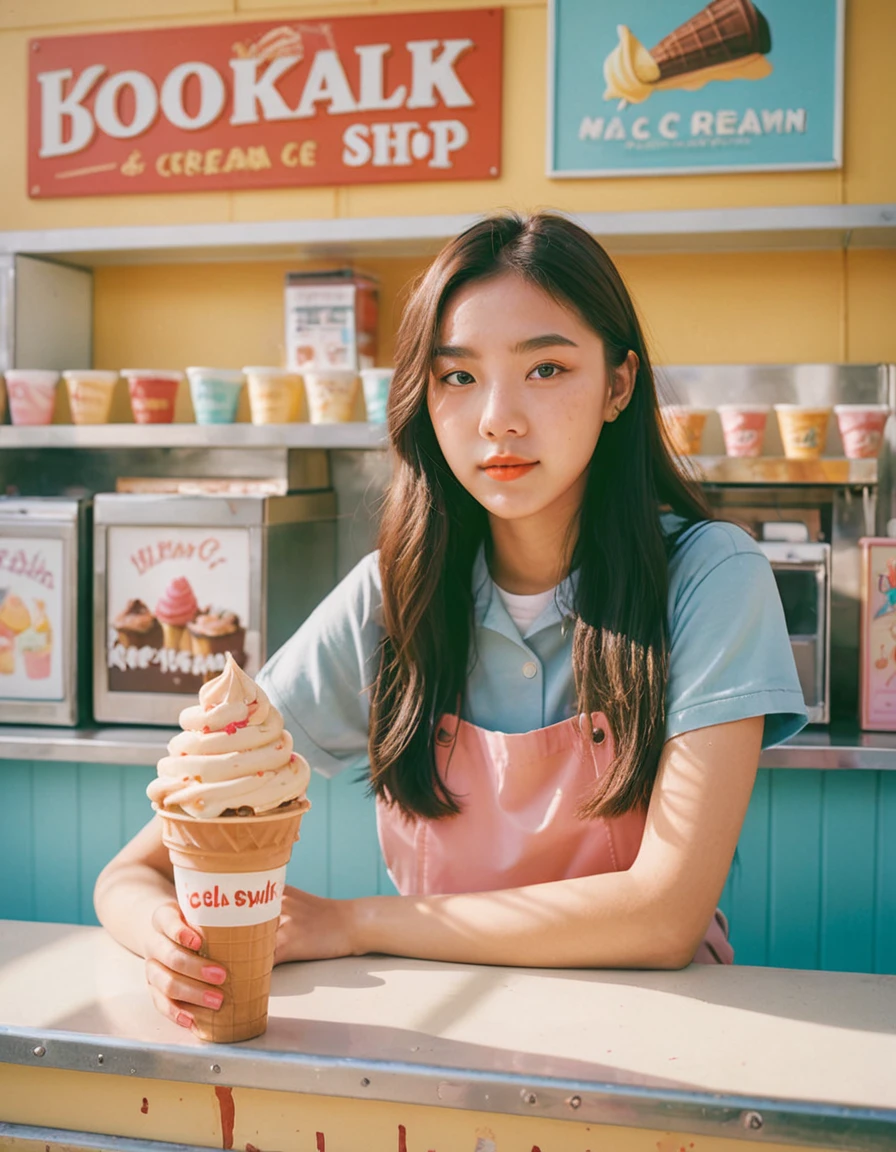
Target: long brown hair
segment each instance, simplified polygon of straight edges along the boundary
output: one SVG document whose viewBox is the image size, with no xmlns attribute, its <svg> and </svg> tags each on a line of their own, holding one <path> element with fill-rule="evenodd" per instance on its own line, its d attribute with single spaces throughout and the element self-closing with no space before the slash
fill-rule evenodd
<svg viewBox="0 0 896 1152">
<path fill-rule="evenodd" d="M 676 541 L 662 533 L 658 510 L 665 505 L 690 524 L 712 516 L 697 486 L 679 472 L 664 439 L 650 360 L 630 296 L 610 257 L 588 233 L 561 216 L 543 212 L 527 218 L 507 212 L 477 223 L 446 245 L 414 287 L 399 329 L 388 413 L 389 436 L 397 459 L 384 506 L 379 539 L 385 633 L 372 690 L 369 747 L 372 791 L 408 814 L 437 819 L 459 812 L 460 805 L 436 772 L 433 745 L 439 714 L 456 711 L 474 658 L 472 569 L 475 557 L 489 536 L 487 514 L 452 475 L 437 442 L 426 404 L 433 354 L 446 305 L 460 287 L 510 270 L 573 310 L 604 342 L 608 372 L 620 367 L 632 349 L 640 362 L 630 403 L 615 421 L 604 425 L 590 465 L 571 565 L 577 572 L 572 660 L 579 713 L 605 712 L 615 737 L 615 759 L 579 812 L 584 816 L 615 816 L 648 803 L 664 738 L 668 651 L 668 556 Z"/>
</svg>

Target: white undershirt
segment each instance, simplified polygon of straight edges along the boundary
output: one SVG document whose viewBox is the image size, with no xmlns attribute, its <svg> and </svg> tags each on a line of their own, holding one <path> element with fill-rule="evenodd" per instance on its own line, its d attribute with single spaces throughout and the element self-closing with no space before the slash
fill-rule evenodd
<svg viewBox="0 0 896 1152">
<path fill-rule="evenodd" d="M 556 589 L 553 588 L 540 593 L 523 595 L 510 593 L 496 584 L 495 587 L 508 613 L 519 631 L 521 636 L 525 636 L 528 629 L 554 599 Z"/>
</svg>

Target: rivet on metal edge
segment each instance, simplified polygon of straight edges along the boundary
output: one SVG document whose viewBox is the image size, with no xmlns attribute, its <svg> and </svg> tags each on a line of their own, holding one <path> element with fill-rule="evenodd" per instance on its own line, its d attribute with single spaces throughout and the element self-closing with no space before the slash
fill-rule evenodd
<svg viewBox="0 0 896 1152">
<path fill-rule="evenodd" d="M 34 1056 L 39 1057 L 43 1057 L 46 1053 L 46 1048 L 42 1045 L 37 1045 L 32 1051 Z"/>
<path fill-rule="evenodd" d="M 523 1089 L 520 1094 L 522 1101 L 529 1105 L 533 1105 L 537 1103 L 537 1098 L 534 1092 Z"/>
<path fill-rule="evenodd" d="M 360 1082 L 361 1087 L 368 1087 L 370 1084 L 370 1079 L 366 1077 L 363 1077 Z"/>
<path fill-rule="evenodd" d="M 752 1130 L 758 1130 L 762 1128 L 764 1123 L 762 1115 L 755 1111 L 747 1111 L 741 1114 L 742 1125 L 746 1128 Z"/>
<path fill-rule="evenodd" d="M 104 1062 L 104 1055 L 102 1054 L 98 1054 L 97 1057 L 97 1063 L 101 1066 Z"/>
<path fill-rule="evenodd" d="M 221 1071 L 220 1065 L 216 1063 L 210 1066 L 210 1070 L 212 1073 L 219 1074 Z"/>
<path fill-rule="evenodd" d="M 582 1103 L 582 1098 L 578 1095 L 574 1095 L 569 1097 L 566 1102 L 569 1107 L 575 1110 L 579 1108 Z"/>
</svg>

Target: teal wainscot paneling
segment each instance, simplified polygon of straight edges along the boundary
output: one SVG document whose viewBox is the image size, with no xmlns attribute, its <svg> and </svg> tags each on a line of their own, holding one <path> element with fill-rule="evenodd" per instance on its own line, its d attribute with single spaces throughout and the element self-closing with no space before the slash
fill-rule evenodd
<svg viewBox="0 0 896 1152">
<path fill-rule="evenodd" d="M 896 772 L 761 769 L 721 904 L 729 919 L 738 964 L 896 974 Z M 0 760 L 5 802 L 0 811 L 0 918 L 96 924 L 91 893 L 99 870 L 152 815 L 144 790 L 155 772 L 151 767 Z M 318 895 L 342 898 L 395 892 L 378 852 L 373 803 L 362 783 L 348 773 L 331 781 L 314 774 L 309 792 L 312 805 L 288 869 L 288 882 Z"/>
</svg>

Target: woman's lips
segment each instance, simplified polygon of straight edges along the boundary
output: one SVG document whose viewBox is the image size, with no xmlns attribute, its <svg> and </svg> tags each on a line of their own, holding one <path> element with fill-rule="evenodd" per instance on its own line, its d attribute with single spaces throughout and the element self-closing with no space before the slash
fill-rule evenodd
<svg viewBox="0 0 896 1152">
<path fill-rule="evenodd" d="M 486 460 L 481 467 L 489 478 L 499 481 L 511 481 L 520 478 L 528 473 L 536 466 L 538 462 L 507 455 L 503 457 L 492 457 Z"/>
</svg>

